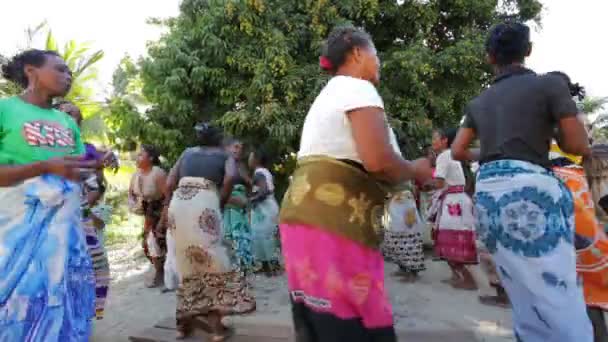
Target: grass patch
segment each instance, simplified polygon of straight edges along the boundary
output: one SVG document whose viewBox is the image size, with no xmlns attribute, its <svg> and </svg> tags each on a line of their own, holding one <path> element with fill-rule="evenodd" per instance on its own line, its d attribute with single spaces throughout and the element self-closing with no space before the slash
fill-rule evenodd
<svg viewBox="0 0 608 342">
<path fill-rule="evenodd" d="M 123 164 L 117 173 L 110 172 L 106 172 L 106 177 L 108 186 L 105 197 L 106 203 L 112 207 L 112 221 L 106 226 L 105 233 L 105 244 L 108 246 L 121 243 L 134 242 L 141 238 L 141 234 L 143 225 L 143 218 L 133 215 L 128 212 L 128 194 L 129 184 L 132 176 L 136 170 L 134 165 L 130 164 Z"/>
<path fill-rule="evenodd" d="M 110 246 L 116 244 L 131 243 L 141 239 L 141 236 L 143 224 L 143 218 L 132 215 L 127 219 L 118 223 L 115 220 L 105 228 L 105 245 Z"/>
</svg>

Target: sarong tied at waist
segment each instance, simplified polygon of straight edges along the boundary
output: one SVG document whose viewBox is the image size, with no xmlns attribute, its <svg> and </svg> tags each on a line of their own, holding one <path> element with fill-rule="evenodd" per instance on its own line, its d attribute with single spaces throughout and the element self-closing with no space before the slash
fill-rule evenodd
<svg viewBox="0 0 608 342">
<path fill-rule="evenodd" d="M 182 198 L 189 199 L 195 197 L 198 192 L 206 190 L 214 192 L 219 195 L 219 191 L 216 184 L 208 179 L 195 177 L 183 177 L 179 182 L 178 186 L 176 190 L 176 195 Z"/>
<path fill-rule="evenodd" d="M 309 157 L 299 161 L 291 183 L 284 197 L 280 214 L 280 224 L 300 224 L 317 227 L 338 234 L 374 249 L 378 249 L 382 239 L 382 218 L 384 214 L 387 192 L 368 174 L 353 166 L 335 159 L 323 157 Z"/>
<path fill-rule="evenodd" d="M 464 193 L 465 191 L 465 186 L 463 185 L 458 185 L 456 186 L 450 186 L 446 189 L 445 194 L 451 194 Z"/>
</svg>

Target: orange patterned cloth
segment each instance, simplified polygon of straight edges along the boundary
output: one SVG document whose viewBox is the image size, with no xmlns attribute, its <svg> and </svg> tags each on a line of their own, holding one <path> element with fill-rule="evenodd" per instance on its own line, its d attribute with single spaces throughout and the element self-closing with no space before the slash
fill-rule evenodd
<svg viewBox="0 0 608 342">
<path fill-rule="evenodd" d="M 577 270 L 583 281 L 583 286 L 586 304 L 589 306 L 598 307 L 608 311 L 608 238 L 598 221 L 595 214 L 593 199 L 586 180 L 583 168 L 579 167 L 554 167 L 553 170 L 558 177 L 563 180 L 574 196 L 575 214 L 575 230 L 576 234 L 575 243 L 577 250 Z"/>
</svg>

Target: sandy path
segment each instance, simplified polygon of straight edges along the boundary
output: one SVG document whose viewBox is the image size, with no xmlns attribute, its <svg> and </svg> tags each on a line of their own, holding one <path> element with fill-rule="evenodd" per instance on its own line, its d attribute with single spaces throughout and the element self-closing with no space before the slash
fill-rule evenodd
<svg viewBox="0 0 608 342">
<path fill-rule="evenodd" d="M 396 270 L 396 266 L 387 263 L 388 282 L 395 316 L 396 325 L 400 329 L 410 329 L 423 330 L 463 328 L 475 331 L 480 341 L 499 342 L 512 341 L 510 311 L 481 305 L 477 301 L 476 292 L 456 291 L 440 282 L 448 273 L 447 267 L 444 263 L 427 260 L 427 270 L 422 275 L 420 280 L 413 284 L 401 283 L 389 274 Z M 175 293 L 161 294 L 158 289 L 146 289 L 143 284 L 149 268 L 138 244 L 132 243 L 113 247 L 109 252 L 113 279 L 104 319 L 96 322 L 93 342 L 127 341 L 129 335 L 153 326 L 157 322 L 174 314 L 175 302 Z M 288 296 L 286 292 L 286 281 L 284 277 L 269 279 L 257 276 L 253 281 L 255 289 L 258 308 L 253 317 L 259 318 L 268 317 L 289 320 L 290 316 Z"/>
</svg>

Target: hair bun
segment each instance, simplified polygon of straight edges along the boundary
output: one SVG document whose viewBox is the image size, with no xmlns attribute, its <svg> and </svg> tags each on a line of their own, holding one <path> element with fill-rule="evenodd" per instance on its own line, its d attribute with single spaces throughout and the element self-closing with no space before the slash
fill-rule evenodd
<svg viewBox="0 0 608 342">
<path fill-rule="evenodd" d="M 18 71 L 23 68 L 23 66 L 20 60 L 14 60 L 10 61 L 4 61 L 4 62 L 1 67 L 2 73 L 2 77 L 12 82 L 19 83 Z"/>
<path fill-rule="evenodd" d="M 209 124 L 206 122 L 198 122 L 194 127 L 194 128 L 196 132 L 201 134 L 206 133 L 209 129 Z"/>
</svg>

